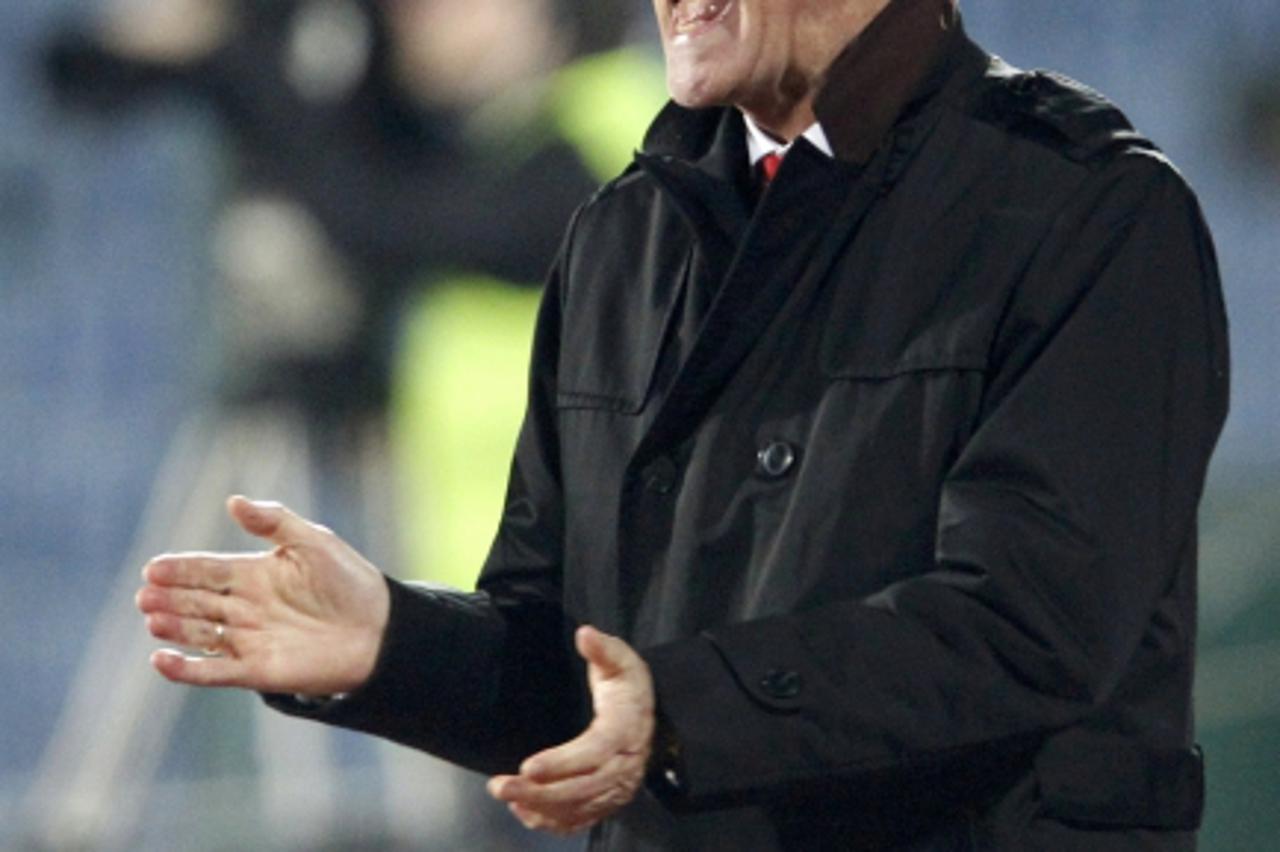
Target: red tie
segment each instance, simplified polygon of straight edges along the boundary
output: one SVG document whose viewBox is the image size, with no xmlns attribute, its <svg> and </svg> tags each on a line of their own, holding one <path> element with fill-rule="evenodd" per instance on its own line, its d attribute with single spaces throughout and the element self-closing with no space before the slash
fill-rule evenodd
<svg viewBox="0 0 1280 852">
<path fill-rule="evenodd" d="M 778 151 L 767 153 L 760 161 L 761 172 L 764 186 L 768 186 L 772 181 L 776 175 L 781 164 L 783 157 Z"/>
</svg>

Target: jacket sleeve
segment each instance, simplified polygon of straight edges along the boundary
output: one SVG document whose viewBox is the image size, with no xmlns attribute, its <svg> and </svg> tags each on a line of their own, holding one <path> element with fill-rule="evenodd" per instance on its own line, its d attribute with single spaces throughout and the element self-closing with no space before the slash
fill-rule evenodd
<svg viewBox="0 0 1280 852">
<path fill-rule="evenodd" d="M 1076 723 L 1107 702 L 1180 570 L 1194 570 L 1195 513 L 1208 459 L 1226 410 L 1225 325 L 1213 251 L 1195 200 L 1175 172 L 1157 155 L 1122 156 L 1091 174 L 1056 219 L 1022 278 L 997 332 L 980 423 L 941 485 L 934 558 L 914 575 L 867 598 L 828 604 L 811 611 L 732 625 L 647 650 L 663 723 L 680 747 L 663 793 L 677 806 L 702 807 L 729 800 L 765 801 L 833 781 L 867 790 L 896 779 L 982 778 L 993 756 L 1026 753 L 1047 733 Z"/>
<path fill-rule="evenodd" d="M 387 579 L 391 594 L 390 617 L 373 675 L 360 689 L 339 700 L 309 702 L 285 695 L 267 695 L 267 702 L 283 712 L 378 735 L 426 751 L 463 766 L 487 773 L 510 772 L 528 755 L 576 735 L 586 724 L 585 676 L 572 644 L 573 625 L 567 623 L 561 606 L 559 464 L 553 400 L 560 317 L 559 265 L 549 278 L 536 329 L 527 412 L 518 441 L 501 528 L 474 594 Z"/>
</svg>

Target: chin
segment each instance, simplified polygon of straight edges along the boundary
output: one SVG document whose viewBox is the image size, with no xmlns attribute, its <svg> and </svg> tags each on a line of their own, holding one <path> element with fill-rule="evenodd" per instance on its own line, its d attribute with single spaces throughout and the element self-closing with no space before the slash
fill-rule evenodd
<svg viewBox="0 0 1280 852">
<path fill-rule="evenodd" d="M 732 100 L 730 93 L 716 78 L 713 74 L 682 72 L 669 69 L 667 77 L 668 91 L 673 101 L 683 107 L 693 109 L 729 105 Z"/>
<path fill-rule="evenodd" d="M 718 101 L 704 97 L 699 94 L 682 90 L 671 89 L 669 93 L 673 101 L 680 106 L 689 109 L 698 109 L 714 107 L 721 105 Z"/>
</svg>

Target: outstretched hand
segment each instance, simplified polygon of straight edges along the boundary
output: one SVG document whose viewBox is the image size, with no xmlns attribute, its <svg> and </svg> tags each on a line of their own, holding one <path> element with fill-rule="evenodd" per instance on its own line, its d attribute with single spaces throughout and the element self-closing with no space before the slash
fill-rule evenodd
<svg viewBox="0 0 1280 852">
<path fill-rule="evenodd" d="M 578 651 L 588 663 L 588 675 L 595 716 L 586 731 L 571 741 L 528 758 L 521 766 L 518 775 L 496 776 L 489 783 L 490 795 L 507 803 L 510 810 L 526 827 L 563 835 L 581 831 L 614 814 L 633 799 L 643 780 L 652 744 L 654 725 L 654 694 L 648 665 L 626 642 L 589 627 L 581 627 L 575 636 Z"/>
<path fill-rule="evenodd" d="M 202 686 L 237 686 L 261 691 L 325 695 L 347 692 L 361 685 L 372 673 L 389 613 L 389 593 L 381 573 L 330 530 L 307 521 L 280 505 L 233 497 L 228 502 L 228 512 L 246 531 L 275 545 L 270 552 L 247 554 L 184 553 L 156 557 L 143 568 L 144 585 L 135 599 L 153 636 L 203 653 L 160 650 L 151 655 L 152 665 L 170 681 Z"/>
</svg>

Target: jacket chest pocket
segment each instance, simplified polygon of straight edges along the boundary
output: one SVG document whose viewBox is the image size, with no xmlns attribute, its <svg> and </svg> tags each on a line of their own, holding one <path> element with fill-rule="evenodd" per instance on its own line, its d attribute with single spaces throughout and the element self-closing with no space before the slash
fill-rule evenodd
<svg viewBox="0 0 1280 852">
<path fill-rule="evenodd" d="M 564 309 L 558 369 L 557 407 L 562 410 L 591 409 L 637 416 L 646 406 L 667 338 L 674 333 L 673 324 L 679 321 L 678 309 L 693 265 L 693 252 L 690 248 L 663 257 L 641 256 L 633 269 L 604 268 L 599 264 L 575 270 L 574 289 Z"/>
<path fill-rule="evenodd" d="M 853 419 L 852 431 L 866 438 L 863 447 L 884 447 L 884 440 L 898 449 L 895 455 L 914 454 L 916 461 L 946 467 L 977 427 L 990 368 L 990 352 L 1003 301 L 999 293 L 983 293 L 976 282 L 926 276 L 898 276 L 849 281 L 835 290 L 829 303 L 818 350 L 819 369 L 841 399 L 847 399 L 845 413 Z"/>
<path fill-rule="evenodd" d="M 1018 281 L 1023 277 L 1031 253 L 1038 240 L 1039 224 L 1014 211 L 979 214 L 962 205 L 954 213 L 935 223 L 903 225 L 899 217 L 873 217 L 833 273 L 834 287 L 828 292 L 820 358 L 821 368 L 828 378 L 858 381 L 886 381 L 925 372 L 989 371 L 994 342 Z"/>
<path fill-rule="evenodd" d="M 1003 300 L 999 293 L 983 294 L 975 283 L 902 276 L 859 281 L 845 279 L 832 295 L 822 333 L 819 356 L 821 370 L 827 378 L 862 381 L 885 381 L 915 373 L 942 371 L 984 371 L 988 369 L 989 354 Z"/>
</svg>

